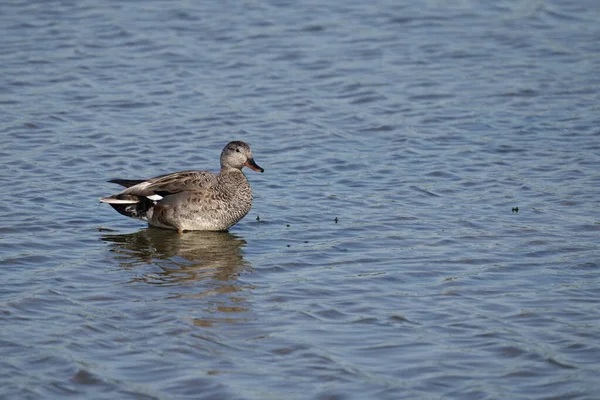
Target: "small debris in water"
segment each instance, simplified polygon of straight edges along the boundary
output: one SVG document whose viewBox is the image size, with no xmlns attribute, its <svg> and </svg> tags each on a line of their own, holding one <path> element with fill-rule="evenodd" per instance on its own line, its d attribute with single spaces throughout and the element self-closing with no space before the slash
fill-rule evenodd
<svg viewBox="0 0 600 400">
<path fill-rule="evenodd" d="M 257 214 L 256 220 L 259 221 L 260 221 L 260 218 Z"/>
<path fill-rule="evenodd" d="M 285 225 L 288 227 L 290 227 L 290 224 Z"/>
<path fill-rule="evenodd" d="M 336 216 L 334 220 L 336 224 L 338 223 L 338 219 Z"/>
<path fill-rule="evenodd" d="M 513 207 L 512 210 L 513 213 L 518 213 L 519 209 L 518 207 Z"/>
</svg>

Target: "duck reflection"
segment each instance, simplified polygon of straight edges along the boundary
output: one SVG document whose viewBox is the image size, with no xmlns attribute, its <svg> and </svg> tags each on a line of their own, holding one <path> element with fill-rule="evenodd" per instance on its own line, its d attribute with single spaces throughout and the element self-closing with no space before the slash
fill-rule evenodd
<svg viewBox="0 0 600 400">
<path fill-rule="evenodd" d="M 178 309 L 192 309 L 195 315 L 189 317 L 195 326 L 208 327 L 224 323 L 231 324 L 245 321 L 251 311 L 248 307 L 247 295 L 250 287 L 236 280 L 242 271 L 251 270 L 250 264 L 244 259 L 242 250 L 246 245 L 246 241 L 236 235 L 226 232 L 189 232 L 182 234 L 172 231 L 155 228 L 147 228 L 131 234 L 102 234 L 101 240 L 108 243 L 113 258 L 122 268 L 140 273 L 132 281 L 164 286 L 169 286 L 167 298 L 179 300 Z"/>
<path fill-rule="evenodd" d="M 101 240 L 109 243 L 115 259 L 122 267 L 128 269 L 150 264 L 159 267 L 160 271 L 155 270 L 151 273 L 147 273 L 138 279 L 151 284 L 176 284 L 207 279 L 211 279 L 225 282 L 234 281 L 243 270 L 251 268 L 249 264 L 243 257 L 242 250 L 246 244 L 245 240 L 228 232 L 188 232 L 184 234 L 179 234 L 174 231 L 152 228 L 147 228 L 134 233 L 126 234 L 103 234 Z"/>
</svg>

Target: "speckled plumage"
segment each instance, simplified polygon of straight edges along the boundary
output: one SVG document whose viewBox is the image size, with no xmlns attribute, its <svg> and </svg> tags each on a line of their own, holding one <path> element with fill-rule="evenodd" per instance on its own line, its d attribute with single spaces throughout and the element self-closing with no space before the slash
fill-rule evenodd
<svg viewBox="0 0 600 400">
<path fill-rule="evenodd" d="M 241 169 L 245 166 L 263 173 L 263 169 L 254 162 L 250 148 L 245 142 L 234 141 L 227 144 L 221 154 L 221 170 L 217 175 L 206 171 L 183 171 L 155 177 L 148 180 L 122 180 L 118 179 L 109 181 L 127 187 L 123 191 L 113 196 L 102 198 L 101 201 L 109 204 L 120 213 L 129 217 L 145 220 L 152 226 L 182 231 L 193 230 L 225 231 L 244 217 L 250 210 L 253 198 L 251 188 Z"/>
</svg>

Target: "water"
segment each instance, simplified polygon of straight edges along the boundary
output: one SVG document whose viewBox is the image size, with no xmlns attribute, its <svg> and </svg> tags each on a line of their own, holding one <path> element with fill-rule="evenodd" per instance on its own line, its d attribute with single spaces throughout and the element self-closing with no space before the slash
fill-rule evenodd
<svg viewBox="0 0 600 400">
<path fill-rule="evenodd" d="M 121 2 L 9 1 L 0 8 L 0 181 L 5 193 L 0 208 L 0 397 L 8 399 L 76 398 L 381 399 L 551 399 L 596 399 L 600 369 L 600 5 L 597 1 L 495 2 L 456 1 L 294 2 L 197 2 L 156 0 Z M 228 233 L 177 233 L 153 229 L 121 216 L 97 199 L 119 190 L 107 178 L 142 178 L 184 169 L 217 169 L 219 152 L 229 140 L 246 140 L 265 173 L 246 172 L 256 194 L 252 212 Z"/>
</svg>

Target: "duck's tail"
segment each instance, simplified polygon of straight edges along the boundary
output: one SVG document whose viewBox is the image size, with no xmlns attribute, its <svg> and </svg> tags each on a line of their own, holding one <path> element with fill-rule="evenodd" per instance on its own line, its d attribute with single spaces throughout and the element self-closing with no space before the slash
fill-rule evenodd
<svg viewBox="0 0 600 400">
<path fill-rule="evenodd" d="M 107 203 L 118 212 L 123 215 L 129 217 L 148 221 L 147 215 L 148 211 L 156 204 L 156 202 L 147 198 L 128 194 L 118 194 L 108 197 L 104 197 L 100 199 L 100 202 Z"/>
<path fill-rule="evenodd" d="M 115 195 L 101 198 L 99 201 L 108 204 L 121 214 L 128 217 L 139 219 L 147 221 L 148 219 L 147 215 L 149 210 L 156 204 L 156 201 L 143 196 L 138 196 L 130 194 L 117 194 Z M 144 180 L 126 180 L 116 179 L 108 182 L 119 184 L 126 187 L 130 187 L 142 182 Z"/>
</svg>

